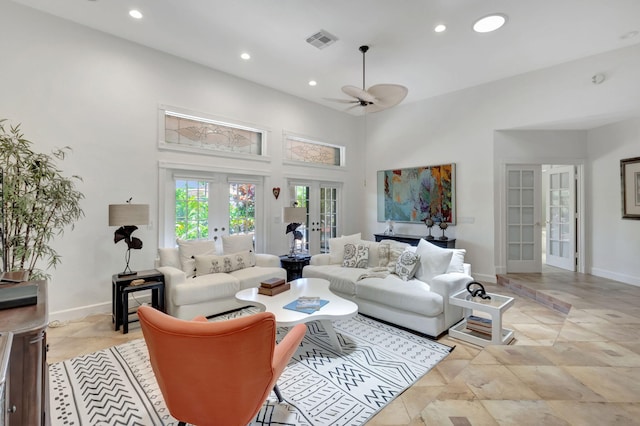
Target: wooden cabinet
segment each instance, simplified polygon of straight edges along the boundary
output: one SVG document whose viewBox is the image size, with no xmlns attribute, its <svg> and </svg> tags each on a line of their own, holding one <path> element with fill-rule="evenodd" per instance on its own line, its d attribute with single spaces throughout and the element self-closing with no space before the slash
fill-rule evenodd
<svg viewBox="0 0 640 426">
<path fill-rule="evenodd" d="M 8 402 L 9 412 L 7 416 L 8 424 L 21 426 L 44 425 L 46 416 L 48 371 L 46 361 L 46 329 L 48 322 L 47 293 L 47 282 L 38 280 L 38 290 L 37 303 L 33 305 L 9 309 L 0 310 L 0 333 L 12 332 L 13 336 L 8 368 L 9 372 L 9 389 Z"/>
<path fill-rule="evenodd" d="M 413 246 L 417 246 L 420 239 L 424 239 L 429 242 L 437 246 L 444 248 L 455 248 L 456 239 L 451 239 L 443 240 L 436 238 L 428 240 L 425 236 L 420 236 L 404 234 L 396 234 L 392 235 L 378 234 L 374 234 L 375 240 L 378 242 L 385 239 L 388 239 L 397 241 L 407 243 Z"/>
</svg>

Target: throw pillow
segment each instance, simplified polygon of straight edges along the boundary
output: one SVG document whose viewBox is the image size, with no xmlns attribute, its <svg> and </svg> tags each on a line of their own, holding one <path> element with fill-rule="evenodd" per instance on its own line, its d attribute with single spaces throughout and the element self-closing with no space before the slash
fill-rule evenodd
<svg viewBox="0 0 640 426">
<path fill-rule="evenodd" d="M 466 249 L 445 249 L 453 252 L 452 257 L 446 272 L 448 273 L 453 272 L 459 272 L 464 273 L 464 258 L 466 253 Z"/>
<path fill-rule="evenodd" d="M 246 268 L 251 267 L 251 260 L 252 252 L 247 250 L 240 252 L 221 256 L 213 255 L 194 255 L 196 271 L 196 276 L 199 276 L 216 273 L 227 273 Z"/>
<path fill-rule="evenodd" d="M 389 259 L 387 265 L 387 267 L 390 273 L 396 273 L 396 264 L 399 257 L 410 245 L 405 243 L 398 242 L 394 240 L 384 240 L 380 242 L 389 244 Z"/>
<path fill-rule="evenodd" d="M 389 262 L 390 252 L 390 244 L 385 242 L 380 242 L 378 245 L 378 255 L 379 261 L 377 266 L 380 267 L 384 267 L 386 268 Z"/>
<path fill-rule="evenodd" d="M 253 234 L 237 234 L 233 235 L 226 235 L 222 236 L 222 242 L 223 254 L 230 254 L 237 253 L 242 251 L 249 250 L 253 251 L 254 247 Z"/>
<path fill-rule="evenodd" d="M 418 254 L 408 251 L 404 251 L 398 258 L 396 264 L 396 274 L 405 281 L 412 279 L 414 275 L 420 264 L 420 257 Z"/>
<path fill-rule="evenodd" d="M 356 244 L 361 240 L 361 234 L 360 233 L 347 236 L 343 236 L 339 238 L 333 238 L 329 239 L 330 264 L 341 264 L 343 260 L 344 256 L 344 246 L 349 243 Z"/>
<path fill-rule="evenodd" d="M 357 245 L 349 243 L 344 246 L 344 256 L 342 266 L 352 268 L 368 268 L 369 246 L 362 244 Z"/>
<path fill-rule="evenodd" d="M 177 244 L 178 244 L 181 268 L 189 279 L 195 275 L 195 262 L 192 256 L 199 255 L 214 255 L 216 252 L 214 240 L 187 240 L 177 239 Z"/>
<path fill-rule="evenodd" d="M 432 278 L 438 275 L 446 273 L 448 267 L 452 258 L 453 252 L 447 249 L 444 249 L 422 239 L 421 239 L 418 244 L 416 252 L 420 257 L 420 265 L 416 273 L 416 278 L 426 283 L 430 283 Z"/>
</svg>

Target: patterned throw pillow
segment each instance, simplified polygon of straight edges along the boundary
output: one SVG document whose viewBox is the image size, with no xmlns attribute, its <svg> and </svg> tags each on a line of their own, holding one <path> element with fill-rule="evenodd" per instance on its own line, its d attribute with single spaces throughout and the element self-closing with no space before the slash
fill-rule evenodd
<svg viewBox="0 0 640 426">
<path fill-rule="evenodd" d="M 412 279 L 414 276 L 416 271 L 420 264 L 420 256 L 412 252 L 408 251 L 404 251 L 398 258 L 396 265 L 396 274 L 401 278 L 406 281 Z"/>
<path fill-rule="evenodd" d="M 397 261 L 400 256 L 410 244 L 395 241 L 393 240 L 384 240 L 380 243 L 385 243 L 389 245 L 389 251 L 387 268 L 390 273 L 396 273 L 396 267 Z"/>
<path fill-rule="evenodd" d="M 252 256 L 252 252 L 248 250 L 223 256 L 211 255 L 198 255 L 194 256 L 196 269 L 196 276 L 199 276 L 216 273 L 227 273 L 246 268 L 251 267 Z"/>
<path fill-rule="evenodd" d="M 369 246 L 362 244 L 357 245 L 349 243 L 344 245 L 344 254 L 342 266 L 352 268 L 368 268 Z"/>
</svg>

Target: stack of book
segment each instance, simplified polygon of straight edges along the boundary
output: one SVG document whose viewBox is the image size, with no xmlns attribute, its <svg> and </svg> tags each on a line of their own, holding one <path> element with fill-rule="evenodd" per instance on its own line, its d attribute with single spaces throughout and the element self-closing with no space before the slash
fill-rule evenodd
<svg viewBox="0 0 640 426">
<path fill-rule="evenodd" d="M 258 289 L 258 293 L 264 295 L 273 296 L 288 290 L 290 289 L 290 284 L 283 279 L 279 278 L 273 278 L 261 282 L 261 284 Z"/>
<path fill-rule="evenodd" d="M 491 336 L 492 332 L 492 320 L 490 319 L 477 316 L 471 314 L 467 319 L 467 329 L 479 333 Z"/>
</svg>

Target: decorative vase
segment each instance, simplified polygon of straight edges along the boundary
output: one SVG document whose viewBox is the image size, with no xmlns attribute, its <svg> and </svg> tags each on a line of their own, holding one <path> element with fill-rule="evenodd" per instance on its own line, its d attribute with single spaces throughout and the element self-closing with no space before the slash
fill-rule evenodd
<svg viewBox="0 0 640 426">
<path fill-rule="evenodd" d="M 429 232 L 428 236 L 426 236 L 426 240 L 433 240 L 434 238 L 431 234 L 431 229 L 434 225 L 435 224 L 433 220 L 429 217 L 428 217 L 424 219 L 424 222 L 427 227 Z"/>
<path fill-rule="evenodd" d="M 442 235 L 439 239 L 444 241 L 449 239 L 445 235 L 445 231 L 448 227 L 448 225 L 445 221 L 439 223 L 439 226 L 442 231 Z"/>
</svg>

